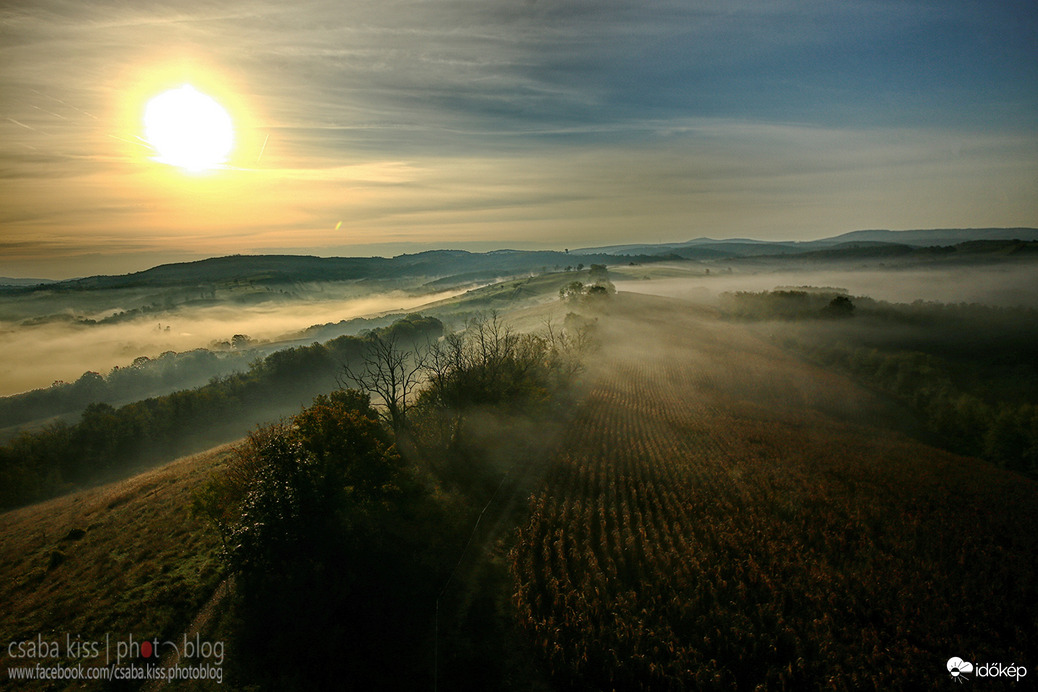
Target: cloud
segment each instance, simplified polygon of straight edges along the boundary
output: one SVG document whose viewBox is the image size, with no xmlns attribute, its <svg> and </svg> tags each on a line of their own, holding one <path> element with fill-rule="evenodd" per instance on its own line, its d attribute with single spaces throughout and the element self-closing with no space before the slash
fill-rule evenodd
<svg viewBox="0 0 1038 692">
<path fill-rule="evenodd" d="M 228 255 L 245 247 L 262 253 L 294 248 L 325 255 L 355 245 L 436 242 L 447 245 L 498 240 L 501 245 L 569 247 L 635 240 L 679 241 L 698 236 L 748 235 L 774 239 L 818 237 L 853 228 L 942 226 L 1029 225 L 1038 175 L 1038 145 L 1028 137 L 901 129 L 867 130 L 727 122 L 710 119 L 671 123 L 673 132 L 645 140 L 584 148 L 541 146 L 510 154 L 423 156 L 401 161 L 371 160 L 343 165 L 230 172 L 216 179 L 182 182 L 156 174 L 147 181 L 137 173 L 82 182 L 43 213 L 37 201 L 47 194 L 45 181 L 12 181 L 15 198 L 24 200 L 22 222 L 11 216 L 7 233 L 24 244 L 19 257 L 35 256 L 60 262 L 62 244 L 78 248 L 68 257 L 101 240 L 109 254 L 136 253 L 149 246 L 165 256 L 179 251 Z"/>
<path fill-rule="evenodd" d="M 1038 52 L 1034 6 L 1015 2 L 980 11 L 967 2 L 800 1 L 736 2 L 543 0 L 503 3 L 468 0 L 372 2 L 140 2 L 41 0 L 0 9 L 0 170 L 8 191 L 0 202 L 0 233 L 13 242 L 89 244 L 89 238 L 130 239 L 163 252 L 235 251 L 236 244 L 272 248 L 377 243 L 387 234 L 406 242 L 453 241 L 623 242 L 646 232 L 675 240 L 705 225 L 714 234 L 841 232 L 862 226 L 1033 225 L 1038 214 L 1033 196 L 1020 193 L 1036 181 L 1034 113 L 1038 108 Z M 190 79 L 204 82 L 234 113 L 241 137 L 235 169 L 205 181 L 177 181 L 155 169 L 139 136 L 139 109 L 154 90 Z M 348 233 L 330 234 L 340 219 Z"/>
</svg>

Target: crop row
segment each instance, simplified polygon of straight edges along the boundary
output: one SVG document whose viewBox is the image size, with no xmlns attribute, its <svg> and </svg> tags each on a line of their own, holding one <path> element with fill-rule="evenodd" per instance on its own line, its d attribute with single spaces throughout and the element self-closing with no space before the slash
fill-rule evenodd
<svg viewBox="0 0 1038 692">
<path fill-rule="evenodd" d="M 544 486 L 530 501 L 530 520 L 522 528 L 512 558 L 519 618 L 557 680 L 579 689 L 925 689 L 947 682 L 943 663 L 952 655 L 1020 663 L 1036 649 L 1038 492 L 1031 481 L 871 430 L 792 411 L 777 412 L 784 422 L 737 414 L 709 397 L 696 397 L 696 377 L 690 366 L 662 359 L 646 364 L 623 362 L 589 394 Z"/>
</svg>

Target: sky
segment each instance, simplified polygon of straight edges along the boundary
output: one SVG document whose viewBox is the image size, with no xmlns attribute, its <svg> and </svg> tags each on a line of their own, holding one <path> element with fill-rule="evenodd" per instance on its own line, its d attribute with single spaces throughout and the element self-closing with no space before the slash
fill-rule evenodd
<svg viewBox="0 0 1038 692">
<path fill-rule="evenodd" d="M 239 253 L 387 256 L 430 248 L 571 248 L 634 242 L 674 242 L 696 238 L 814 239 L 859 229 L 1038 226 L 1038 4 L 1033 0 L 657 0 L 370 0 L 302 1 L 2 0 L 0 4 L 0 276 L 54 278 L 133 271 L 168 262 Z M 205 174 L 189 174 L 158 161 L 143 137 L 143 112 L 149 98 L 186 82 L 221 103 L 235 123 L 235 148 L 226 166 Z"/>
</svg>

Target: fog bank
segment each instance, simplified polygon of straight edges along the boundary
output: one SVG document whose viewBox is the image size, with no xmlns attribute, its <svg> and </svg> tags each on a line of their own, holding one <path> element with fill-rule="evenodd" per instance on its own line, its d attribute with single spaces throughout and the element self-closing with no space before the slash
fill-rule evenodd
<svg viewBox="0 0 1038 692">
<path fill-rule="evenodd" d="M 1033 264 L 1007 264 L 995 266 L 947 267 L 924 269 L 821 269 L 720 273 L 712 266 L 710 275 L 702 275 L 703 268 L 674 265 L 673 270 L 690 272 L 687 277 L 677 277 L 641 279 L 615 278 L 614 283 L 618 290 L 694 300 L 700 302 L 713 302 L 721 293 L 739 291 L 769 291 L 779 287 L 812 285 L 844 288 L 853 295 L 866 295 L 878 300 L 909 303 L 918 300 L 951 303 L 979 303 L 988 305 L 1038 307 L 1038 268 Z M 623 277 L 637 277 L 641 266 L 622 269 Z M 652 276 L 647 270 L 643 275 Z"/>
<path fill-rule="evenodd" d="M 356 298 L 321 301 L 273 302 L 250 305 L 231 304 L 203 307 L 175 308 L 166 312 L 149 314 L 134 320 L 109 324 L 84 325 L 71 322 L 51 322 L 28 326 L 10 322 L 0 322 L 0 351 L 5 355 L 0 364 L 0 395 L 4 396 L 51 385 L 55 380 L 74 381 L 87 371 L 106 373 L 116 366 L 127 366 L 138 356 L 156 357 L 167 350 L 181 352 L 208 346 L 215 341 L 228 341 L 236 334 L 246 335 L 257 341 L 278 340 L 313 325 L 415 308 L 428 303 L 456 295 L 458 290 L 421 295 L 393 292 Z"/>
</svg>

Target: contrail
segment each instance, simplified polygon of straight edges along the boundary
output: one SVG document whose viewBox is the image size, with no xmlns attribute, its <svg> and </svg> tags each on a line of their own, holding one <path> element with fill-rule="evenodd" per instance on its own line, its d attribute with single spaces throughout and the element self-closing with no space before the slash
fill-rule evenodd
<svg viewBox="0 0 1038 692">
<path fill-rule="evenodd" d="M 47 98 L 78 112 L 86 115 L 95 120 L 99 119 L 96 115 L 81 109 L 53 96 L 41 92 L 35 89 L 29 89 L 34 93 L 40 96 Z"/>
<path fill-rule="evenodd" d="M 52 111 L 47 110 L 33 104 L 28 104 L 33 108 L 40 111 L 63 120 L 69 120 L 61 115 Z"/>
<path fill-rule="evenodd" d="M 262 146 L 256 161 L 258 163 L 265 149 L 265 147 L 269 138 L 269 133 L 268 133 L 265 138 Z"/>
<path fill-rule="evenodd" d="M 108 133 L 107 134 L 110 138 L 127 143 L 144 147 L 144 148 L 151 149 L 151 146 L 139 137 L 134 140 L 128 139 Z"/>
<path fill-rule="evenodd" d="M 8 117 L 7 120 L 19 126 L 32 131 L 38 132 L 40 131 L 30 126 L 20 122 L 12 118 Z"/>
</svg>

